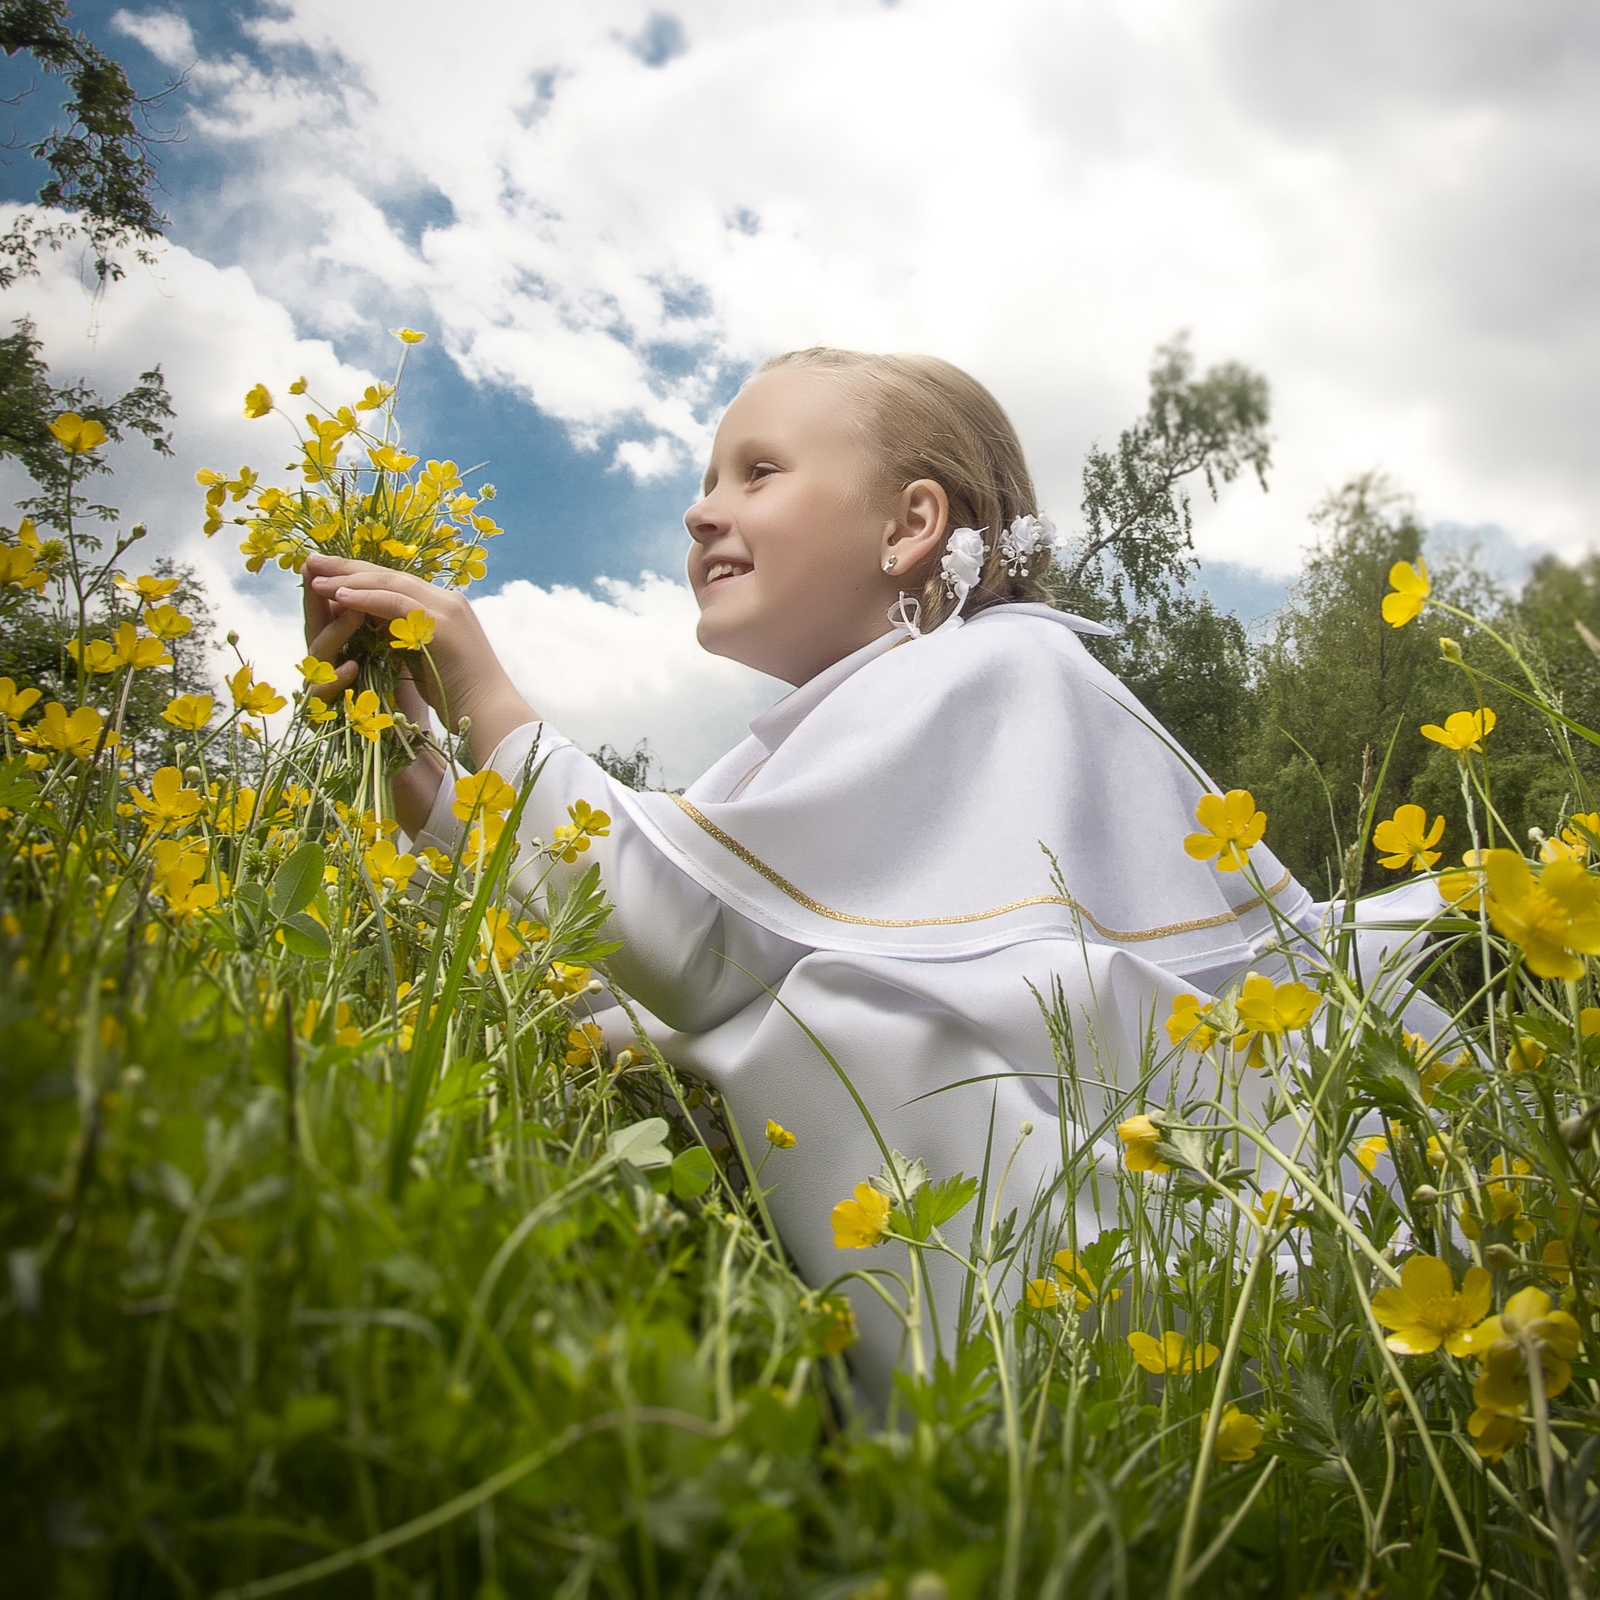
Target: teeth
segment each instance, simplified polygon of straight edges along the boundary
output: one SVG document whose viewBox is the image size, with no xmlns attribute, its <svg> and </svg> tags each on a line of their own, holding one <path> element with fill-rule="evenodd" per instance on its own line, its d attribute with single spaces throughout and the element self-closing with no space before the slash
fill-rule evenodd
<svg viewBox="0 0 1600 1600">
<path fill-rule="evenodd" d="M 724 562 L 719 562 L 708 568 L 706 576 L 707 583 L 713 582 L 725 576 L 737 575 L 744 569 L 732 563 Z"/>
</svg>

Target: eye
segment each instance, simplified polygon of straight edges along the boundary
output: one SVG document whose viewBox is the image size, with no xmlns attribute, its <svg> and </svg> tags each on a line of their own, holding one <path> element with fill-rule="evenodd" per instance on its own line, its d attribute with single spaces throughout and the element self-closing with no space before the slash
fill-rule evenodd
<svg viewBox="0 0 1600 1600">
<path fill-rule="evenodd" d="M 750 481 L 758 481 L 779 471 L 776 465 L 770 462 L 763 461 L 753 464 L 749 470 Z"/>
</svg>

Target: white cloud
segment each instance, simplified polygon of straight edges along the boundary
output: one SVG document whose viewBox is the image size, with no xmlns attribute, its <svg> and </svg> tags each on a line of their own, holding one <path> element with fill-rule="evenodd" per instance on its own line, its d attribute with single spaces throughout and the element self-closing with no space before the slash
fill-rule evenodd
<svg viewBox="0 0 1600 1600">
<path fill-rule="evenodd" d="M 207 540 L 200 533 L 204 495 L 193 479 L 198 468 L 254 465 L 267 481 L 293 450 L 281 418 L 245 419 L 240 402 L 256 381 L 304 373 L 314 394 L 341 398 L 361 391 L 374 375 L 339 361 L 326 341 L 298 338 L 288 311 L 259 292 L 240 268 L 220 269 L 180 248 L 163 248 L 154 270 L 135 269 L 100 299 L 88 292 L 70 258 L 46 257 L 41 275 L 8 292 L 9 314 L 34 318 L 57 381 L 80 374 L 106 395 L 123 392 L 154 360 L 161 360 L 177 414 L 173 458 L 159 457 L 135 436 L 112 453 L 115 477 L 99 481 L 123 513 L 121 527 L 142 519 L 152 531 L 136 555 L 169 554 L 194 564 L 214 604 L 219 632 L 238 631 L 240 651 L 261 676 L 285 689 L 300 682 L 294 665 L 304 653 L 297 583 L 271 566 L 257 579 L 245 575 L 232 527 Z M 693 633 L 698 610 L 686 585 L 648 574 L 635 583 L 601 579 L 599 596 L 516 581 L 476 601 L 492 639 L 533 704 L 588 750 L 606 742 L 627 750 L 648 736 L 673 785 L 684 784 L 745 734 L 747 720 L 787 687 L 700 650 Z M 8 462 L 0 470 L 0 497 L 9 502 L 27 491 L 23 478 Z"/>
<path fill-rule="evenodd" d="M 182 70 L 196 61 L 197 53 L 193 34 L 187 19 L 174 12 L 151 12 L 138 14 L 122 9 L 113 14 L 111 25 L 120 32 L 133 38 L 165 65 Z"/>
<path fill-rule="evenodd" d="M 735 663 L 705 654 L 694 639 L 697 605 L 686 586 L 646 572 L 636 584 L 601 578 L 602 599 L 562 585 L 547 590 L 520 579 L 474 602 L 493 645 L 526 699 L 563 732 L 589 751 L 606 742 L 625 752 L 645 737 L 663 761 L 668 785 L 684 785 L 745 735 L 747 721 L 789 688 Z"/>
<path fill-rule="evenodd" d="M 700 456 L 720 368 L 810 341 L 933 350 L 972 368 L 1017 416 L 1049 505 L 1071 517 L 1085 444 L 1111 437 L 1141 406 L 1144 366 L 1156 342 L 1186 326 L 1202 359 L 1244 358 L 1274 380 L 1279 444 L 1272 496 L 1237 491 L 1201 523 L 1206 552 L 1282 571 L 1294 566 L 1309 507 L 1345 474 L 1384 465 L 1415 490 L 1427 515 L 1502 523 L 1520 538 L 1576 548 L 1600 513 L 1600 474 L 1587 438 L 1600 343 L 1600 300 L 1577 264 L 1593 252 L 1598 177 L 1595 31 L 1570 4 L 1550 19 L 1431 0 L 1404 9 L 1358 0 L 1319 20 L 1255 0 L 944 0 L 682 3 L 654 25 L 642 0 L 553 9 L 492 0 L 451 15 L 450 49 L 433 54 L 420 92 L 415 41 L 438 25 L 426 0 L 394 0 L 377 29 L 364 9 L 286 0 L 253 26 L 260 58 L 202 62 L 194 129 L 248 158 L 252 205 L 219 213 L 218 230 L 246 227 L 252 275 L 313 328 L 342 329 L 394 296 L 422 297 L 464 371 L 513 385 L 591 444 L 622 428 L 621 465 L 648 477 L 676 446 Z M 448 197 L 454 217 L 407 243 L 384 213 L 434 191 Z"/>
</svg>

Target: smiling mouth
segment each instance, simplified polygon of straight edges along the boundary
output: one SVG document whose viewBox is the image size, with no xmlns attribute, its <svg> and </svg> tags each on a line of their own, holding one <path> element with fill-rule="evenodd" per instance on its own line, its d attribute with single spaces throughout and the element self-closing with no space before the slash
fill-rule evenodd
<svg viewBox="0 0 1600 1600">
<path fill-rule="evenodd" d="M 727 561 L 717 561 L 707 567 L 705 573 L 705 587 L 709 587 L 720 580 L 745 575 L 754 570 L 750 564 Z"/>
</svg>

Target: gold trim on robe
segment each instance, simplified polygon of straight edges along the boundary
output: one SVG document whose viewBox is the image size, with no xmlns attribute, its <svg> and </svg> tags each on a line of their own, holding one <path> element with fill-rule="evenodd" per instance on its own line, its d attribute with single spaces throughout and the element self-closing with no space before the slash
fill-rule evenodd
<svg viewBox="0 0 1600 1600">
<path fill-rule="evenodd" d="M 1072 897 L 1052 894 L 1034 896 L 986 910 L 959 915 L 913 919 L 883 919 L 858 916 L 822 904 L 807 895 L 739 843 L 682 796 L 674 794 L 668 797 L 714 840 L 790 898 L 813 913 L 840 923 L 872 927 L 903 928 L 967 924 L 983 921 L 1037 905 L 1062 905 L 1082 916 L 1104 939 L 1116 943 L 1135 943 L 1223 926 L 1264 905 L 1267 898 L 1257 895 L 1227 912 L 1143 930 L 1127 931 L 1108 928 Z M 1286 870 L 1281 879 L 1267 890 L 1267 897 L 1275 897 L 1292 883 L 1292 874 Z"/>
</svg>

